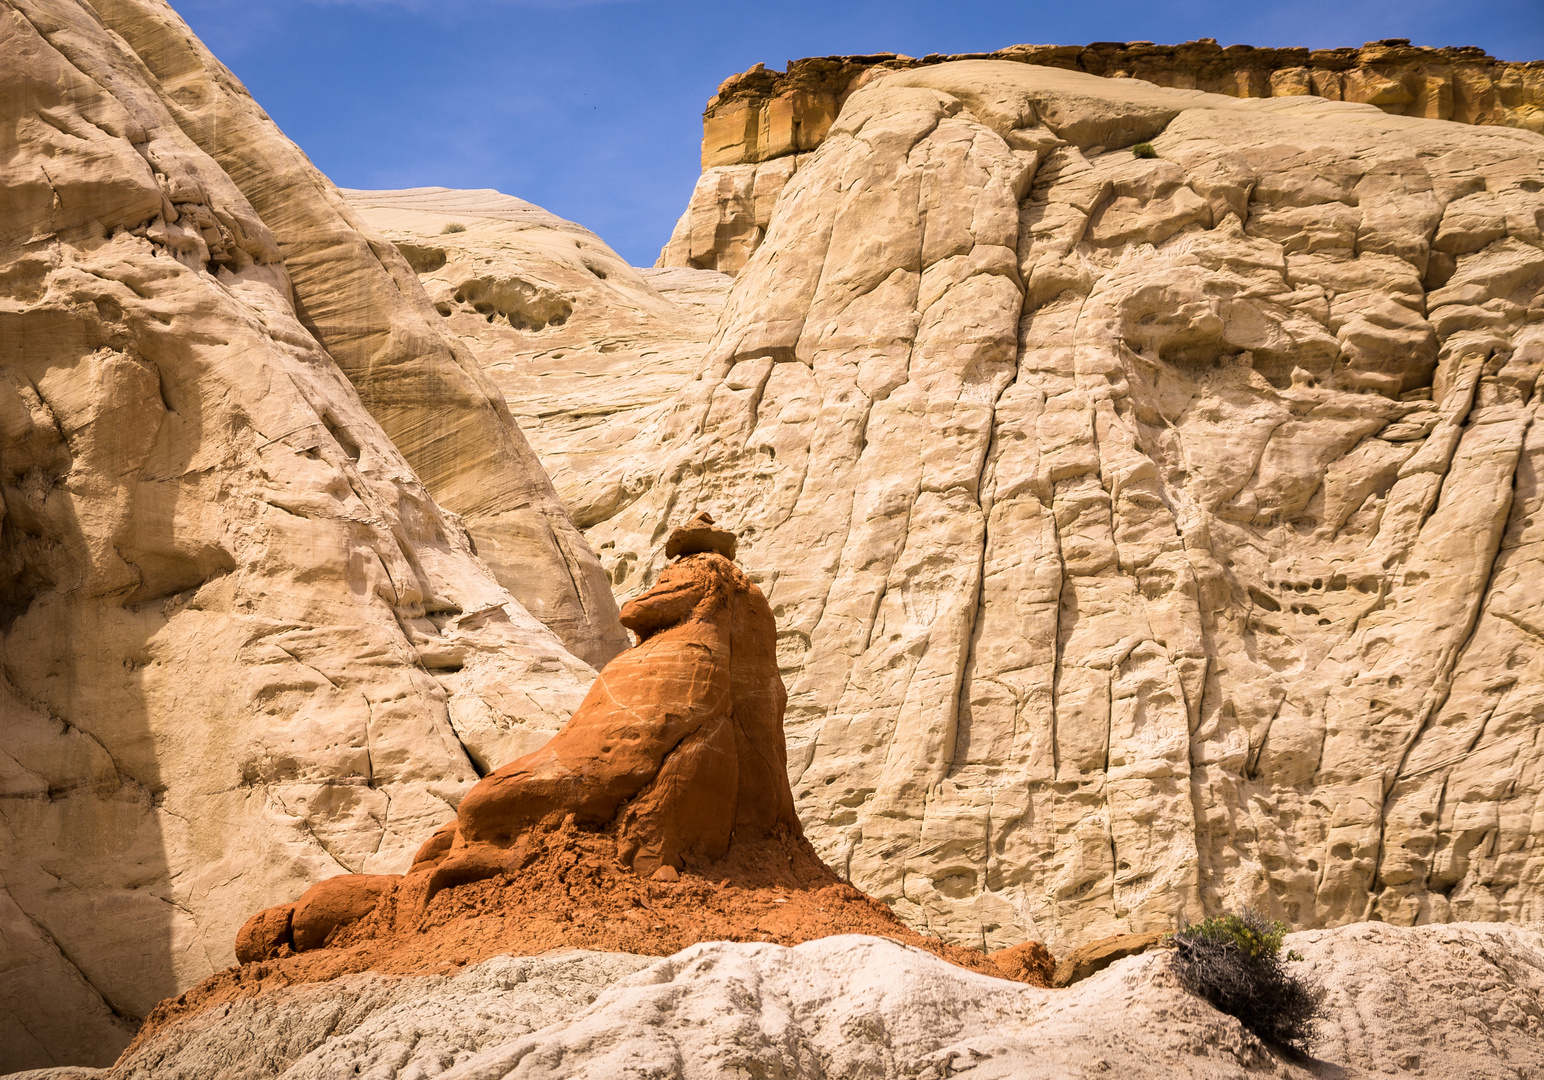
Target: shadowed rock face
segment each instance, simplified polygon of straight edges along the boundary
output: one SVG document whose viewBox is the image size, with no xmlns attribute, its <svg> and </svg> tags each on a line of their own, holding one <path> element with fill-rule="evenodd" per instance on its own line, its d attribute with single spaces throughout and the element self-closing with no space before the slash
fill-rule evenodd
<svg viewBox="0 0 1544 1080">
<path fill-rule="evenodd" d="M 686 545 L 686 555 L 664 569 L 652 589 L 625 605 L 621 618 L 641 641 L 607 665 L 570 721 L 547 744 L 482 778 L 462 800 L 456 816 L 422 847 L 406 878 L 348 874 L 319 883 L 294 903 L 268 909 L 249 920 L 238 936 L 237 955 L 242 962 L 259 960 L 289 948 L 299 951 L 322 946 L 332 930 L 367 915 L 393 887 L 417 906 L 442 889 L 519 871 L 539 854 L 537 831 L 565 824 L 612 834 L 621 861 L 643 876 L 721 860 L 733 843 L 777 835 L 797 841 L 802 835 L 788 782 L 782 720 L 786 697 L 776 664 L 774 619 L 761 592 L 727 557 L 698 547 L 725 546 L 720 530 L 698 530 L 719 533 Z M 693 530 L 677 530 L 675 539 L 693 536 Z"/>
<path fill-rule="evenodd" d="M 546 479 L 464 349 L 440 336 L 434 312 L 395 251 L 358 229 L 333 191 L 162 2 L 2 2 L 0 13 L 0 705 L 0 1072 L 67 1062 L 110 1063 L 152 1006 L 229 964 L 231 934 L 252 908 L 344 871 L 399 870 L 479 777 L 473 761 L 505 761 L 542 744 L 580 701 L 594 674 L 490 574 L 483 524 L 532 539 L 521 555 L 540 577 L 572 591 L 560 528 L 519 493 L 547 492 L 545 507 L 562 516 Z M 488 450 L 469 475 L 431 434 L 449 431 Z M 477 488 L 476 473 L 492 479 L 485 502 L 456 501 L 465 522 L 438 500 Z M 356 341 L 343 326 L 353 320 L 375 328 Z M 383 406 L 384 386 L 396 377 L 402 396 Z"/>
<path fill-rule="evenodd" d="M 126 43 L 149 74 L 147 88 L 189 141 L 240 191 L 279 249 L 303 323 L 353 385 L 363 404 L 441 507 L 457 514 L 495 578 L 560 638 L 572 653 L 597 668 L 627 644 L 608 584 L 490 378 L 466 344 L 446 332 L 407 260 L 372 231 L 331 183 L 281 131 L 163 0 L 104 0 L 94 8 L 103 24 Z M 478 301 L 513 305 L 513 287 L 487 280 L 466 286 Z M 540 305 L 537 321 L 558 317 L 558 308 Z M 46 8 L 47 4 L 14 0 L 18 10 Z"/>
</svg>

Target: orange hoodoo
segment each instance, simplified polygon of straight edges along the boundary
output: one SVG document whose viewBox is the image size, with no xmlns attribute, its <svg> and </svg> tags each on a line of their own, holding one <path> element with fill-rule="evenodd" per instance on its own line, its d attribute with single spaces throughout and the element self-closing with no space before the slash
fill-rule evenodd
<svg viewBox="0 0 1544 1080">
<path fill-rule="evenodd" d="M 788 780 L 782 722 L 786 696 L 776 663 L 774 618 L 766 599 L 734 563 L 735 538 L 701 514 L 668 538 L 669 563 L 652 589 L 623 607 L 621 620 L 640 640 L 607 664 L 574 716 L 545 746 L 487 775 L 464 796 L 456 816 L 423 845 L 406 875 L 342 875 L 317 883 L 294 903 L 267 908 L 246 922 L 237 937 L 236 956 L 245 967 L 220 974 L 158 1011 L 143 1031 L 154 1031 L 179 1015 L 279 984 L 330 979 L 354 971 L 424 972 L 505 952 L 538 952 L 563 945 L 665 955 L 704 940 L 771 941 L 787 945 L 839 933 L 873 933 L 926 949 L 973 970 L 1047 985 L 1053 963 L 1042 945 L 1020 946 L 1002 962 L 919 934 L 829 870 L 803 835 Z"/>
<path fill-rule="evenodd" d="M 462 800 L 457 816 L 421 849 L 410 872 L 434 871 L 430 891 L 516 869 L 509 861 L 518 836 L 535 824 L 572 815 L 579 825 L 614 827 L 621 860 L 646 877 L 666 865 L 679 870 L 685 853 L 714 861 L 726 853 L 733 839 L 765 837 L 778 823 L 799 830 L 787 776 L 782 720 L 786 696 L 776 665 L 774 616 L 761 592 L 725 555 L 688 546 L 661 574 L 654 588 L 622 607 L 621 620 L 640 640 L 607 665 L 572 718 L 544 747 L 489 774 Z"/>
<path fill-rule="evenodd" d="M 777 830 L 803 840 L 787 777 L 782 721 L 786 694 L 777 669 L 775 621 L 763 594 L 732 561 L 736 539 L 703 514 L 671 534 L 666 552 L 677 560 L 665 568 L 654 587 L 622 608 L 621 619 L 640 641 L 608 663 L 571 719 L 545 746 L 488 774 L 463 798 L 456 816 L 422 846 L 405 878 L 394 875 L 342 875 L 319 883 L 294 903 L 267 909 L 250 919 L 237 936 L 237 958 L 243 963 L 323 946 L 337 928 L 364 918 L 391 892 L 420 910 L 441 889 L 520 871 L 539 853 L 541 826 L 565 822 L 614 835 L 619 859 L 642 876 L 681 868 L 686 857 L 705 864 L 722 858 L 735 840 L 762 839 Z"/>
</svg>

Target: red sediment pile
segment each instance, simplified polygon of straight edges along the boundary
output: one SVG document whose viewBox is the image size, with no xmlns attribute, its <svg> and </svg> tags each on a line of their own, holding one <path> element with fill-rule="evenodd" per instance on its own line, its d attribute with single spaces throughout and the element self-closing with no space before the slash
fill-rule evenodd
<svg viewBox="0 0 1544 1080">
<path fill-rule="evenodd" d="M 784 834 L 732 846 L 724 858 L 701 866 L 688 861 L 676 880 L 644 879 L 620 863 L 612 836 L 560 825 L 539 836 L 540 854 L 522 871 L 440 890 L 412 924 L 396 930 L 395 894 L 365 918 L 336 932 L 325 948 L 283 955 L 220 972 L 179 998 L 163 1002 L 144 1023 L 135 1046 L 182 1017 L 272 989 L 327 980 L 366 970 L 389 974 L 447 974 L 497 955 L 535 955 L 557 948 L 580 948 L 664 956 L 703 941 L 764 941 L 788 946 L 841 933 L 870 934 L 920 948 L 977 972 L 1048 987 L 1055 962 L 1042 944 L 1032 943 L 993 955 L 944 943 L 908 928 L 884 905 L 842 881 L 820 861 L 803 837 Z"/>
<path fill-rule="evenodd" d="M 295 902 L 260 911 L 243 927 L 236 945 L 241 966 L 220 973 L 153 1011 L 134 1042 L 136 1046 L 182 1016 L 267 990 L 368 971 L 403 975 L 445 973 L 499 954 L 533 955 L 563 946 L 665 956 L 702 941 L 764 941 L 790 945 L 845 932 L 871 934 L 922 948 L 975 971 L 1048 987 L 1055 962 L 1041 944 L 1022 945 L 993 958 L 915 933 L 879 903 L 842 881 L 819 859 L 800 829 L 787 779 L 782 722 L 785 694 L 776 668 L 774 619 L 762 594 L 731 561 L 734 539 L 703 516 L 670 537 L 674 561 L 650 591 L 624 607 L 622 617 L 641 642 L 609 663 L 569 723 L 543 748 L 489 774 L 466 795 L 455 817 L 422 847 L 407 875 L 343 875 L 321 882 Z"/>
</svg>

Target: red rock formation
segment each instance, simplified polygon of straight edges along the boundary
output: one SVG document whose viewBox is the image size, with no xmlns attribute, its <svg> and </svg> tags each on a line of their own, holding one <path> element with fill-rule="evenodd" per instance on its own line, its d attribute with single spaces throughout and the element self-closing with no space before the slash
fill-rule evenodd
<svg viewBox="0 0 1544 1080">
<path fill-rule="evenodd" d="M 279 986 L 322 981 L 365 970 L 402 974 L 445 971 L 503 953 L 538 953 L 564 946 L 667 955 L 702 940 L 767 941 L 788 945 L 841 933 L 875 934 L 921 948 L 979 972 L 1047 986 L 1053 962 L 1042 944 L 1030 944 L 994 957 L 941 942 L 908 929 L 886 907 L 837 878 L 804 838 L 787 779 L 782 720 L 786 697 L 776 664 L 774 616 L 759 589 L 731 561 L 735 539 L 703 514 L 671 536 L 666 549 L 677 556 L 649 591 L 623 607 L 622 620 L 640 641 L 608 664 L 573 717 L 544 747 L 489 774 L 463 800 L 456 816 L 422 847 L 407 875 L 340 875 L 315 885 L 293 903 L 268 908 L 249 919 L 236 938 L 237 967 L 157 1008 L 138 1036 L 136 1046 L 179 1017 Z"/>
<path fill-rule="evenodd" d="M 919 935 L 903 926 L 886 908 L 839 880 L 805 841 L 788 783 L 782 721 L 786 697 L 775 660 L 775 619 L 761 592 L 732 561 L 735 539 L 704 514 L 670 536 L 666 549 L 674 557 L 652 589 L 623 607 L 622 620 L 640 641 L 608 664 L 573 717 L 546 745 L 484 777 L 467 795 L 454 818 L 423 846 L 406 876 L 341 875 L 320 883 L 295 902 L 266 909 L 248 921 L 237 938 L 237 958 L 247 968 L 218 977 L 163 1012 L 165 1019 L 279 982 L 314 981 L 365 969 L 407 973 L 463 964 L 502 952 L 534 952 L 564 945 L 666 954 L 702 940 L 770 940 L 790 944 L 838 933 L 875 933 L 922 947 L 975 970 L 1046 984 L 1051 962 L 1042 945 L 1002 962 Z"/>
<path fill-rule="evenodd" d="M 762 594 L 724 554 L 701 548 L 724 543 L 711 535 L 677 544 L 683 557 L 665 569 L 653 589 L 624 606 L 622 620 L 641 642 L 608 664 L 569 723 L 541 749 L 502 767 L 479 782 L 461 803 L 454 829 L 432 838 L 415 862 L 413 872 L 433 871 L 431 890 L 512 870 L 511 852 L 521 834 L 540 823 L 572 817 L 582 827 L 606 827 L 615 834 L 620 860 L 646 876 L 667 865 L 678 870 L 687 854 L 709 862 L 725 855 L 733 838 L 761 838 L 779 825 L 799 833 L 787 776 L 781 721 L 786 698 L 775 660 L 775 621 Z"/>
<path fill-rule="evenodd" d="M 243 962 L 322 947 L 335 931 L 370 914 L 384 896 L 398 890 L 425 906 L 441 889 L 519 871 L 536 859 L 546 827 L 565 822 L 613 836 L 620 862 L 642 875 L 674 874 L 688 858 L 701 865 L 723 858 L 733 840 L 765 839 L 775 831 L 803 842 L 787 779 L 782 719 L 786 696 L 776 665 L 774 616 L 761 592 L 731 561 L 736 539 L 703 515 L 672 535 L 666 549 L 678 560 L 666 568 L 653 588 L 624 607 L 622 619 L 640 642 L 607 665 L 570 721 L 545 746 L 486 775 L 462 800 L 457 816 L 421 847 L 407 876 L 343 875 L 319 883 L 294 903 L 266 909 L 247 922 L 237 936 L 237 958 Z"/>
</svg>

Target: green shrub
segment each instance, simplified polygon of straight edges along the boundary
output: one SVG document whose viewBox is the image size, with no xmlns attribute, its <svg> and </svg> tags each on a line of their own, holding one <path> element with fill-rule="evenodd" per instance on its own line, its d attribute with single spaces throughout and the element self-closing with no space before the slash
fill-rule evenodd
<svg viewBox="0 0 1544 1080">
<path fill-rule="evenodd" d="M 1133 155 L 1139 158 L 1156 158 L 1158 155 L 1156 150 L 1150 142 L 1141 142 L 1133 145 Z"/>
<path fill-rule="evenodd" d="M 1305 1052 L 1324 1013 L 1316 987 L 1287 970 L 1286 964 L 1303 959 L 1295 953 L 1280 954 L 1287 927 L 1246 909 L 1242 914 L 1223 914 L 1189 926 L 1169 938 L 1175 949 L 1174 971 L 1185 988 L 1236 1019 L 1265 1041 L 1300 1053 Z"/>
<path fill-rule="evenodd" d="M 467 228 L 465 224 L 458 222 L 451 222 L 444 225 L 442 229 L 442 234 L 448 234 L 464 232 Z"/>
</svg>

